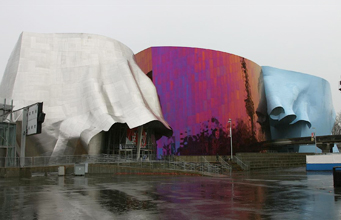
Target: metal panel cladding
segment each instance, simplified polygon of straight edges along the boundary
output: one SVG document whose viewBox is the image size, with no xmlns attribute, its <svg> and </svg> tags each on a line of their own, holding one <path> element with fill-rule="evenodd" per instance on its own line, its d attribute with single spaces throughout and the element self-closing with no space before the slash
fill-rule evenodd
<svg viewBox="0 0 341 220">
<path fill-rule="evenodd" d="M 182 47 L 151 47 L 135 55 L 136 60 L 141 69 L 151 78 L 156 86 L 164 116 L 174 131 L 173 136 L 169 138 L 163 138 L 158 141 L 159 154 L 194 155 L 225 155 L 230 153 L 230 136 L 228 119 L 232 119 L 233 152 L 256 150 L 258 142 L 265 140 L 269 129 L 266 117 L 258 117 L 256 113 L 258 108 L 265 100 L 261 67 L 255 63 L 242 57 L 223 52 L 206 49 Z"/>
</svg>

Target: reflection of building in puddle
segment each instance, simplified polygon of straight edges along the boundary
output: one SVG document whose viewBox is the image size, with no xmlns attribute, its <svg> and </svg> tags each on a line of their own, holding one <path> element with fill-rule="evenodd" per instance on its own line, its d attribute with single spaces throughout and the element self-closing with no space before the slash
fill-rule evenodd
<svg viewBox="0 0 341 220">
<path fill-rule="evenodd" d="M 58 176 L 58 186 L 64 187 L 65 179 L 65 177 L 63 176 Z"/>
<path fill-rule="evenodd" d="M 307 172 L 307 190 L 314 192 L 309 194 L 310 198 L 308 202 L 306 199 L 306 203 L 303 208 L 308 210 L 316 214 L 316 218 L 318 218 L 318 213 L 322 219 L 335 219 L 335 215 L 336 216 L 340 215 L 341 197 L 340 190 L 333 187 L 333 176 L 331 172 Z M 323 210 L 323 212 L 320 211 Z"/>
<path fill-rule="evenodd" d="M 334 197 L 335 202 L 338 202 L 340 205 L 341 207 L 341 187 L 335 187 L 334 190 L 334 195 L 335 199 Z"/>
<path fill-rule="evenodd" d="M 101 206 L 105 206 L 110 212 L 121 214 L 129 211 L 136 210 L 153 211 L 157 210 L 157 205 L 150 200 L 139 200 L 134 197 L 127 194 L 121 191 L 117 190 L 114 190 L 107 189 L 103 190 L 99 190 L 99 202 Z"/>
<path fill-rule="evenodd" d="M 73 179 L 74 183 L 73 181 L 75 187 L 84 186 L 88 186 L 88 178 L 87 178 L 83 176 L 79 177 L 74 177 Z"/>
<path fill-rule="evenodd" d="M 4 187 L 0 194 L 0 202 L 1 208 L 0 215 L 0 219 L 112 219 L 116 216 L 98 203 L 98 190 L 88 190 L 88 178 L 78 177 L 71 179 L 64 176 L 59 176 L 56 180 L 56 185 L 46 185 L 46 181 L 51 181 L 51 178 L 43 178 L 38 177 L 29 179 L 21 180 L 19 181 L 25 181 L 25 186 L 15 187 L 16 183 L 13 183 L 14 187 Z"/>
<path fill-rule="evenodd" d="M 99 219 L 112 219 L 113 217 L 112 213 L 103 208 L 91 197 L 87 195 L 86 190 L 73 189 L 71 185 L 70 188 L 63 192 L 58 191 L 54 188 L 47 190 L 43 190 L 47 193 L 42 193 L 37 195 L 37 198 L 34 199 L 38 219 L 49 219 L 47 218 L 56 219 L 85 219 L 90 218 Z"/>
<path fill-rule="evenodd" d="M 262 219 L 261 213 L 254 212 L 253 210 L 260 210 L 264 208 L 267 191 L 265 187 L 256 185 L 248 185 L 236 183 L 232 180 L 223 179 L 219 181 L 200 178 L 187 178 L 182 181 L 157 185 L 157 191 L 160 198 L 167 207 L 161 207 L 164 205 L 160 204 L 163 216 L 177 216 L 179 219 L 183 217 L 188 218 L 192 218 L 191 215 L 196 215 L 199 213 L 201 218 L 207 218 L 212 219 L 217 218 L 221 219 L 222 217 L 227 219 L 231 218 L 236 219 Z M 187 210 L 185 214 L 184 210 Z"/>
<path fill-rule="evenodd" d="M 103 208 L 108 212 L 119 215 L 131 215 L 135 211 L 141 210 L 146 211 L 151 211 L 155 212 L 157 209 L 157 204 L 151 201 L 154 199 L 147 195 L 147 197 L 140 198 L 125 192 L 121 190 L 112 189 L 96 188 L 95 190 L 90 186 L 88 184 L 88 178 L 84 176 L 78 177 L 73 177 L 72 179 L 68 179 L 64 176 L 58 178 L 58 185 L 65 187 L 71 186 L 72 187 L 71 191 L 67 190 L 65 200 L 73 206 L 79 207 L 89 205 L 86 203 L 96 203 L 96 206 L 100 206 L 102 210 Z M 68 182 L 71 180 L 72 185 L 68 185 Z M 148 217 L 149 213 L 144 216 Z"/>
<path fill-rule="evenodd" d="M 29 203 L 31 207 L 27 207 L 23 206 L 23 210 L 26 209 L 33 213 L 29 215 L 27 214 L 23 215 L 29 219 L 89 219 L 116 219 L 118 216 L 127 215 L 135 210 L 156 210 L 156 205 L 149 201 L 140 201 L 125 193 L 117 190 L 101 190 L 95 186 L 88 186 L 88 177 L 75 177 L 71 179 L 67 177 L 58 177 L 58 186 L 45 186 L 40 190 L 45 193 L 32 194 L 32 196 L 27 196 L 27 188 L 22 192 L 23 198 L 22 203 L 25 204 Z M 59 191 L 61 186 L 63 187 L 63 191 Z M 144 216 L 148 219 L 148 213 Z"/>
</svg>

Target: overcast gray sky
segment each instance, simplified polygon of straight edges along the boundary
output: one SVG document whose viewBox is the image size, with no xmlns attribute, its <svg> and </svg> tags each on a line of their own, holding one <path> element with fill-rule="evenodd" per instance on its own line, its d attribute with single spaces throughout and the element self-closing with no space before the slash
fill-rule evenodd
<svg viewBox="0 0 341 220">
<path fill-rule="evenodd" d="M 341 1 L 335 0 L 310 0 L 304 1 L 294 0 L 279 1 L 271 0 L 234 0 L 121 0 L 0 0 L 0 78 L 3 73 L 9 57 L 19 36 L 22 31 L 42 33 L 89 33 L 103 35 L 120 41 L 132 49 L 135 53 L 152 46 L 178 46 L 197 47 L 218 50 L 242 56 L 253 61 L 262 66 L 269 66 L 306 73 L 324 78 L 330 82 L 335 112 L 341 111 L 341 95 L 338 90 L 338 84 L 341 74 Z"/>
</svg>

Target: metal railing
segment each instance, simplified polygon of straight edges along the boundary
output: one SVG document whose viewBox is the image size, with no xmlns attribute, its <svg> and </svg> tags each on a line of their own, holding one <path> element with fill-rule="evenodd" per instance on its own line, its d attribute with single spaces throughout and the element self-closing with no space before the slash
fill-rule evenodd
<svg viewBox="0 0 341 220">
<path fill-rule="evenodd" d="M 78 156 L 70 155 L 66 155 L 64 156 L 56 156 L 52 157 L 48 156 L 26 157 L 24 159 L 24 167 L 33 167 L 46 166 L 65 165 L 79 163 L 113 163 L 125 161 L 129 159 L 130 158 L 126 158 L 122 159 L 119 155 L 82 155 Z M 22 158 L 17 157 L 15 158 L 0 158 L 0 167 L 19 167 L 20 165 L 20 161 Z"/>
<path fill-rule="evenodd" d="M 221 168 L 218 166 L 207 161 L 205 157 L 206 156 L 203 156 L 201 157 L 204 162 L 203 165 L 205 166 L 203 166 L 205 170 L 202 172 L 215 173 L 219 173 L 221 172 Z"/>
<path fill-rule="evenodd" d="M 152 160 L 154 159 L 144 160 L 143 159 L 139 160 L 120 164 L 123 166 L 143 167 L 145 168 L 158 169 L 177 170 L 193 172 L 204 172 L 208 169 L 203 168 L 206 166 L 203 162 L 197 163 L 183 161 L 180 157 L 176 157 L 171 155 L 166 155 L 168 156 L 165 156 L 160 159 Z"/>
<path fill-rule="evenodd" d="M 189 162 L 182 160 L 182 158 L 181 157 L 177 157 L 176 160 L 177 161 L 181 162 L 182 166 L 183 166 L 184 170 L 196 170 L 198 171 L 203 169 L 200 169 L 201 165 L 200 163 Z"/>
<path fill-rule="evenodd" d="M 236 156 L 234 156 L 233 159 L 243 170 L 249 170 L 250 168 L 249 164 L 247 164 L 245 163 Z"/>
<path fill-rule="evenodd" d="M 222 169 L 228 170 L 232 170 L 232 167 L 220 156 L 218 156 L 219 163 L 221 164 Z"/>
<path fill-rule="evenodd" d="M 222 166 L 220 165 L 218 166 L 207 161 L 205 157 L 201 157 L 201 162 L 189 162 L 183 161 L 180 157 L 168 156 L 164 156 L 162 159 L 158 158 L 154 155 L 144 155 L 138 159 L 137 159 L 136 155 L 131 154 L 127 155 L 111 155 L 104 154 L 100 155 L 87 155 L 73 156 L 75 155 L 56 156 L 52 157 L 48 156 L 24 157 L 25 163 L 24 167 L 37 167 L 48 166 L 71 165 L 77 163 L 86 163 L 90 164 L 107 163 L 116 163 L 120 166 L 142 167 L 146 168 L 157 169 L 163 169 L 178 170 L 198 172 L 207 173 L 222 173 Z M 0 167 L 20 167 L 20 162 L 21 158 L 17 157 L 18 158 L 0 158 Z"/>
<path fill-rule="evenodd" d="M 200 171 L 197 167 L 193 166 L 186 162 L 173 161 L 167 160 L 151 160 L 147 161 L 144 161 L 130 162 L 119 164 L 122 166 L 140 167 L 144 168 L 157 169 L 178 170 L 187 171 Z"/>
</svg>

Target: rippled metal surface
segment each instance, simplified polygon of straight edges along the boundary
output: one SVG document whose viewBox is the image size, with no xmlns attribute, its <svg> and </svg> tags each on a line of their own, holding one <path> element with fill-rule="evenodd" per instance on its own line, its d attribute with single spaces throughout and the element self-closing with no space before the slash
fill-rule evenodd
<svg viewBox="0 0 341 220">
<path fill-rule="evenodd" d="M 341 219 L 341 189 L 334 189 L 332 173 L 322 173 L 312 172 L 306 173 L 304 169 L 299 169 L 268 171 L 261 171 L 245 173 L 233 173 L 231 177 L 220 178 L 210 177 L 176 176 L 116 175 L 101 175 L 81 177 L 68 176 L 62 177 L 55 175 L 45 176 L 37 174 L 30 179 L 0 179 L 0 193 L 1 219 L 151 219 Z"/>
<path fill-rule="evenodd" d="M 154 128 L 156 135 L 172 136 L 172 130 L 163 117 L 156 88 L 152 82 L 138 66 L 135 61 L 133 51 L 119 41 L 99 35 L 82 33 L 67 33 L 63 34 L 22 32 L 10 57 L 2 79 L 0 83 L 0 97 L 13 101 L 13 105 L 18 109 L 39 102 L 44 102 L 44 110 L 46 114 L 41 135 L 27 136 L 26 149 L 28 150 L 27 155 L 40 156 L 56 156 L 81 154 L 74 149 L 80 150 L 84 154 L 101 154 L 101 132 L 109 130 L 116 123 L 126 123 L 129 128 L 134 128 L 147 124 Z M 12 118 L 22 121 L 21 112 L 15 112 Z"/>
</svg>

